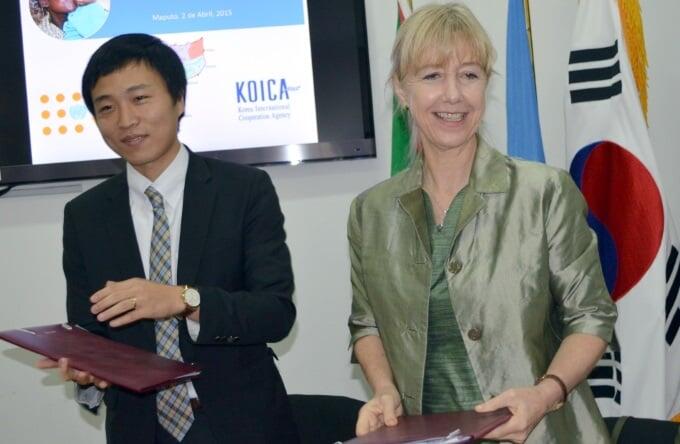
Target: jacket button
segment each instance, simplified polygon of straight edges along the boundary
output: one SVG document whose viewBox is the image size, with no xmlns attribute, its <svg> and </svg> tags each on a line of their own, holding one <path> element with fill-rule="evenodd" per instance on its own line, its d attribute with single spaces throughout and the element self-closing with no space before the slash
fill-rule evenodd
<svg viewBox="0 0 680 444">
<path fill-rule="evenodd" d="M 228 343 L 232 344 L 237 342 L 241 339 L 237 336 L 230 336 L 226 338 Z"/>
<path fill-rule="evenodd" d="M 467 334 L 469 339 L 473 341 L 477 341 L 481 339 L 482 333 L 481 329 L 477 328 L 478 327 L 474 327 L 469 330 Z"/>
<path fill-rule="evenodd" d="M 449 263 L 448 268 L 449 272 L 453 274 L 457 274 L 461 271 L 462 267 L 462 263 L 456 260 L 453 260 Z"/>
</svg>

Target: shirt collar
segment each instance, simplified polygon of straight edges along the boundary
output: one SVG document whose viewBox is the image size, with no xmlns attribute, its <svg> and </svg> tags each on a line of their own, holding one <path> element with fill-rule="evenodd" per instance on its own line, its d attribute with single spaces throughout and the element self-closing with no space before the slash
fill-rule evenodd
<svg viewBox="0 0 680 444">
<path fill-rule="evenodd" d="M 478 142 L 470 175 L 469 184 L 469 188 L 479 193 L 486 193 L 507 192 L 510 185 L 510 172 L 507 163 L 507 156 L 503 155 L 488 145 L 484 138 L 478 137 Z M 423 172 L 423 161 L 422 154 L 418 154 L 415 158 L 411 167 L 404 172 L 403 187 L 403 192 L 408 193 L 422 188 Z"/>
<path fill-rule="evenodd" d="M 186 148 L 183 144 L 175 158 L 157 179 L 153 182 L 144 176 L 128 163 L 126 165 L 126 169 L 128 185 L 131 194 L 138 200 L 149 201 L 144 192 L 151 184 L 163 197 L 164 203 L 172 207 L 176 207 L 182 195 L 184 188 L 184 184 L 189 162 L 189 156 Z"/>
</svg>

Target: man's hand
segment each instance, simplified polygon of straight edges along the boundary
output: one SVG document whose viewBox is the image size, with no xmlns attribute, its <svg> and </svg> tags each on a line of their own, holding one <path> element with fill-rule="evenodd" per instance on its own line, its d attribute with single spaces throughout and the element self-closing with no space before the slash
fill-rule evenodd
<svg viewBox="0 0 680 444">
<path fill-rule="evenodd" d="M 545 416 L 561 397 L 559 389 L 554 390 L 546 384 L 541 384 L 537 386 L 511 389 L 475 407 L 476 412 L 488 412 L 502 408 L 507 407 L 512 414 L 510 420 L 492 431 L 484 437 L 485 439 L 505 441 L 510 441 L 516 443 L 523 443 L 540 420 Z"/>
<path fill-rule="evenodd" d="M 385 426 L 395 426 L 398 422 L 398 417 L 403 415 L 403 410 L 399 393 L 395 387 L 391 385 L 375 392 L 374 397 L 370 400 L 360 409 L 356 426 L 356 435 L 361 436 Z"/>
<path fill-rule="evenodd" d="M 139 278 L 133 278 L 118 282 L 108 281 L 105 287 L 93 294 L 90 299 L 92 303 L 91 312 L 96 315 L 98 320 L 102 322 L 108 321 L 112 327 L 118 327 L 129 324 L 141 319 L 163 319 L 183 313 L 186 308 L 181 296 L 183 288 L 179 286 L 166 285 Z"/>
<path fill-rule="evenodd" d="M 64 381 L 72 381 L 84 386 L 93 384 L 100 389 L 104 389 L 109 387 L 110 383 L 101 379 L 95 377 L 88 372 L 81 371 L 71 368 L 67 358 L 62 358 L 57 362 L 54 361 L 48 358 L 41 358 L 36 364 L 37 368 L 44 369 L 58 368 L 61 376 Z"/>
</svg>

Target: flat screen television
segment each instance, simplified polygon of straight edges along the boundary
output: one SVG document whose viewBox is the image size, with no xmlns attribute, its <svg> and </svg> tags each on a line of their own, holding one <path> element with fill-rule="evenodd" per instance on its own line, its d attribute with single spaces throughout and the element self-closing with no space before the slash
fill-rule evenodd
<svg viewBox="0 0 680 444">
<path fill-rule="evenodd" d="M 7 0 L 0 21 L 0 49 L 4 66 L 0 78 L 0 185 L 8 185 L 101 177 L 117 173 L 123 164 L 106 146 L 84 104 L 80 88 L 81 75 L 92 52 L 107 39 L 122 33 L 141 32 L 156 35 L 176 50 L 184 64 L 188 80 L 186 115 L 181 122 L 179 138 L 195 152 L 229 161 L 257 165 L 375 156 L 375 147 L 364 4 L 363 0 L 167 0 L 159 1 L 132 0 Z M 51 2 L 65 4 L 68 12 L 48 9 Z"/>
</svg>

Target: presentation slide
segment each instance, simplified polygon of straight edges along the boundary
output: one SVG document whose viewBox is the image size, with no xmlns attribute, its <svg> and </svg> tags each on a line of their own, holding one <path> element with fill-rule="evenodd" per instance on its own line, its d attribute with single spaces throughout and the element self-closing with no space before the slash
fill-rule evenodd
<svg viewBox="0 0 680 444">
<path fill-rule="evenodd" d="M 72 0 L 48 1 L 49 7 L 42 7 L 40 0 L 21 0 L 21 15 L 32 162 L 36 164 L 114 158 L 100 137 L 94 120 L 85 107 L 80 89 L 81 77 L 89 57 L 104 41 L 118 34 L 140 32 L 156 35 L 175 50 L 183 62 L 188 80 L 186 115 L 181 122 L 180 139 L 196 152 L 205 151 L 312 143 L 318 142 L 310 41 L 306 0 L 164 0 L 159 2 L 144 0 Z"/>
</svg>

